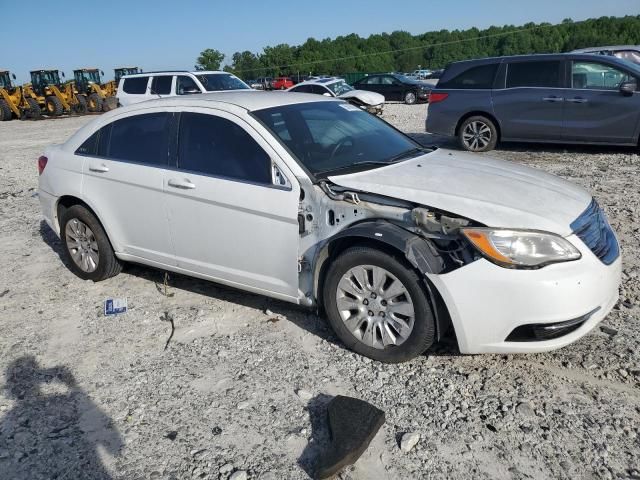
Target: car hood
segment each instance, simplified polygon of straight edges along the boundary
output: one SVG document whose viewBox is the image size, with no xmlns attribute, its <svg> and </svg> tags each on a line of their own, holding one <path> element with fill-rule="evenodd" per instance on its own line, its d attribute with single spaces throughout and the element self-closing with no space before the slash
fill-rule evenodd
<svg viewBox="0 0 640 480">
<path fill-rule="evenodd" d="M 343 99 L 352 98 L 356 98 L 366 105 L 375 106 L 385 102 L 385 98 L 383 95 L 373 92 L 361 90 L 351 90 L 340 95 L 339 98 Z"/>
<path fill-rule="evenodd" d="M 570 224 L 586 209 L 591 201 L 591 196 L 586 190 L 560 178 L 533 168 L 495 159 L 481 155 L 439 149 L 414 159 L 375 169 L 356 173 L 329 177 L 330 181 L 339 186 L 401 199 L 468 218 L 492 227 L 531 229 L 547 231 L 566 236 L 571 234 Z"/>
</svg>

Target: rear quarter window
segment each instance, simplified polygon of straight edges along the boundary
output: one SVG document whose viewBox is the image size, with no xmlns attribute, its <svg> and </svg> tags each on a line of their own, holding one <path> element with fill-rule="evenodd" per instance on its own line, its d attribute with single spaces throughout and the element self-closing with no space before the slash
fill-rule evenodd
<svg viewBox="0 0 640 480">
<path fill-rule="evenodd" d="M 446 82 L 439 81 L 438 88 L 453 89 L 492 89 L 494 81 L 499 64 L 497 63 L 492 64 L 479 65 L 470 68 L 460 73 Z"/>
<path fill-rule="evenodd" d="M 128 94 L 145 94 L 149 77 L 134 77 L 132 78 L 125 78 L 123 85 L 123 91 Z"/>
</svg>

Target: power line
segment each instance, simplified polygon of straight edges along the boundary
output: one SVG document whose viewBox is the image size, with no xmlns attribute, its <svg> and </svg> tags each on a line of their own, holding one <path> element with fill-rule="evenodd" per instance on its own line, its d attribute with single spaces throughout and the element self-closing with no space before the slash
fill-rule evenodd
<svg viewBox="0 0 640 480">
<path fill-rule="evenodd" d="M 390 50 L 379 52 L 372 52 L 363 54 L 325 59 L 303 62 L 298 62 L 288 65 L 284 65 L 250 68 L 239 70 L 232 70 L 236 73 L 240 73 L 262 71 L 266 71 L 276 69 L 282 70 L 293 67 L 298 67 L 329 62 L 335 62 L 388 54 L 408 51 L 425 49 L 467 42 L 482 40 L 521 33 L 528 32 L 532 30 L 554 28 L 563 24 L 552 24 L 550 25 L 540 25 L 532 27 L 470 38 L 454 40 L 426 45 Z M 583 23 L 581 22 L 575 22 L 573 24 Z"/>
</svg>

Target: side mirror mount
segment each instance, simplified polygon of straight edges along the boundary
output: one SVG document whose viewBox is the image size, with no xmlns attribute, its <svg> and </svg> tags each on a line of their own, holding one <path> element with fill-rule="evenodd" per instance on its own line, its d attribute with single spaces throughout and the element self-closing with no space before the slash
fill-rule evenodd
<svg viewBox="0 0 640 480">
<path fill-rule="evenodd" d="M 637 85 L 636 81 L 627 81 L 620 84 L 619 89 L 620 93 L 624 95 L 625 96 L 632 96 L 633 94 L 637 89 Z"/>
<path fill-rule="evenodd" d="M 65 73 L 63 72 L 61 72 L 62 77 L 65 78 L 66 78 L 65 75 Z"/>
<path fill-rule="evenodd" d="M 104 72 L 104 71 L 101 70 L 100 72 L 103 77 L 105 75 Z"/>
<path fill-rule="evenodd" d="M 17 75 L 13 74 L 12 75 L 13 80 L 16 80 L 16 76 Z"/>
</svg>

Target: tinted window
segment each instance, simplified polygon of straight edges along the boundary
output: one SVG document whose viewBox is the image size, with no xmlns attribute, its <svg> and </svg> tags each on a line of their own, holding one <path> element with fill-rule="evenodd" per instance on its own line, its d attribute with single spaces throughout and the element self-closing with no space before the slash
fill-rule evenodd
<svg viewBox="0 0 640 480">
<path fill-rule="evenodd" d="M 272 184 L 271 167 L 271 160 L 267 154 L 245 130 L 229 120 L 211 115 L 192 113 L 181 113 L 178 155 L 178 165 L 180 169 L 211 175 L 264 184 Z"/>
<path fill-rule="evenodd" d="M 75 152 L 76 154 L 85 155 L 95 155 L 97 147 L 99 131 L 97 131 L 89 137 Z"/>
<path fill-rule="evenodd" d="M 303 93 L 312 93 L 312 90 L 311 85 L 300 85 L 302 86 L 295 87 L 291 90 L 292 92 Z"/>
<path fill-rule="evenodd" d="M 512 63 L 508 65 L 506 86 L 507 88 L 516 87 L 560 87 L 560 61 L 532 61 L 524 62 Z"/>
<path fill-rule="evenodd" d="M 581 62 L 572 62 L 572 88 L 577 89 L 606 89 L 617 90 L 621 83 L 633 80 L 633 78 L 625 72 L 608 65 L 594 62 Z"/>
<path fill-rule="evenodd" d="M 374 85 L 382 83 L 381 82 L 381 77 L 377 76 L 371 76 L 361 80 L 362 85 L 363 84 L 370 85 Z"/>
<path fill-rule="evenodd" d="M 146 93 L 146 89 L 149 77 L 134 77 L 124 79 L 123 92 L 130 94 L 142 94 Z"/>
<path fill-rule="evenodd" d="M 330 92 L 323 86 L 317 85 L 313 85 L 312 88 L 312 93 L 322 95 L 326 94 L 324 93 L 330 94 Z"/>
<path fill-rule="evenodd" d="M 164 166 L 168 165 L 169 139 L 169 125 L 172 114 L 163 112 L 138 115 L 118 120 L 112 123 L 107 158 L 129 161 L 151 165 Z"/>
<path fill-rule="evenodd" d="M 498 68 L 498 64 L 487 64 L 472 67 L 463 72 L 446 82 L 438 84 L 438 88 L 465 89 L 492 89 L 494 80 Z"/>
<path fill-rule="evenodd" d="M 200 89 L 192 78 L 187 76 L 176 76 L 176 93 L 179 95 L 189 94 L 196 93 L 201 93 Z"/>
<path fill-rule="evenodd" d="M 151 87 L 151 93 L 156 94 L 163 95 L 167 95 L 171 93 L 172 76 L 157 76 L 153 77 Z"/>
</svg>

